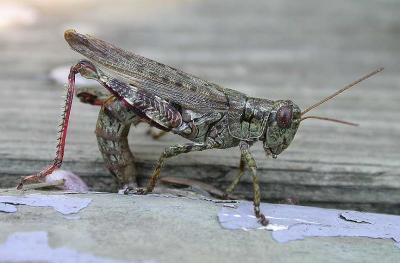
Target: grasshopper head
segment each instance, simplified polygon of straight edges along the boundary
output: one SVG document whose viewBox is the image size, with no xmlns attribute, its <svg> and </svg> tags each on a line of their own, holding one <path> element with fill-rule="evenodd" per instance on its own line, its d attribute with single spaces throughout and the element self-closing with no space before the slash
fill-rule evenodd
<svg viewBox="0 0 400 263">
<path fill-rule="evenodd" d="M 269 115 L 267 127 L 265 134 L 264 145 L 264 149 L 267 155 L 271 155 L 275 157 L 288 147 L 292 141 L 296 133 L 300 123 L 301 115 L 301 111 L 299 107 L 290 100 L 278 100 L 280 101 L 275 101 L 272 109 Z"/>
<path fill-rule="evenodd" d="M 291 101 L 287 100 L 281 100 L 275 101 L 269 115 L 264 140 L 264 149 L 268 155 L 271 155 L 275 158 L 289 146 L 295 135 L 301 121 L 308 119 L 316 119 L 344 124 L 354 126 L 358 126 L 357 124 L 341 120 L 331 118 L 316 116 L 305 116 L 306 113 L 332 99 L 343 92 L 351 88 L 362 81 L 382 71 L 384 68 L 379 68 L 373 71 L 332 94 L 324 98 L 318 102 L 310 106 L 301 113 L 300 108 Z"/>
</svg>

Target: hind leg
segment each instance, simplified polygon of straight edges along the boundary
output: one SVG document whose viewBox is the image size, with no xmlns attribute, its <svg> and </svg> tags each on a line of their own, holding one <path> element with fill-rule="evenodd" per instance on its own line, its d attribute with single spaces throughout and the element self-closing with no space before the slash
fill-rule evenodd
<svg viewBox="0 0 400 263">
<path fill-rule="evenodd" d="M 126 186 L 132 185 L 136 186 L 136 173 L 133 156 L 128 146 L 127 137 L 131 123 L 135 124 L 140 121 L 136 114 L 128 110 L 127 107 L 113 97 L 108 100 L 102 99 L 100 104 L 103 105 L 99 115 L 96 130 L 100 150 L 110 170 L 116 177 L 119 185 Z M 30 183 L 43 182 L 48 175 L 61 167 L 63 160 L 68 127 L 73 98 L 75 93 L 75 75 L 79 73 L 85 78 L 94 79 L 104 85 L 108 85 L 101 81 L 94 65 L 87 61 L 81 61 L 71 68 L 68 78 L 68 84 L 67 93 L 63 110 L 59 133 L 56 156 L 52 164 L 48 166 L 38 173 L 34 175 L 23 177 L 16 188 L 21 189 L 25 183 Z M 89 93 L 90 97 L 94 95 Z"/>
<path fill-rule="evenodd" d="M 112 95 L 106 89 L 97 87 L 76 87 L 76 95 L 80 100 L 80 102 L 97 106 L 102 106 Z M 150 136 L 154 139 L 157 140 L 162 137 L 168 133 L 167 131 L 161 130 L 154 131 L 154 129 L 150 126 L 146 132 L 146 134 Z"/>
<path fill-rule="evenodd" d="M 119 188 L 125 189 L 129 187 L 136 187 L 137 183 L 135 162 L 135 158 L 130 150 L 127 137 L 131 126 L 131 124 L 136 124 L 141 120 L 133 112 L 129 111 L 124 107 L 122 107 L 121 102 L 112 97 L 105 102 L 101 109 L 99 114 L 95 132 L 97 137 L 98 146 L 106 166 L 109 171 L 115 178 Z"/>
<path fill-rule="evenodd" d="M 63 160 L 68 127 L 69 123 L 69 119 L 72 106 L 72 103 L 75 91 L 75 75 L 82 72 L 86 71 L 87 69 L 92 70 L 92 66 L 89 64 L 84 62 L 80 62 L 71 68 L 68 78 L 68 84 L 67 91 L 64 104 L 60 126 L 59 134 L 57 140 L 57 148 L 56 155 L 52 163 L 36 174 L 22 177 L 20 182 L 17 187 L 17 189 L 22 189 L 24 184 L 29 183 L 33 183 L 44 182 L 46 177 L 56 170 L 60 168 L 62 164 Z"/>
<path fill-rule="evenodd" d="M 140 122 L 140 118 L 132 111 L 131 111 L 120 101 L 110 94 L 110 92 L 103 88 L 91 87 L 82 87 L 77 89 L 76 95 L 82 102 L 101 106 L 97 122 L 95 131 L 97 138 L 99 148 L 106 166 L 115 179 L 119 189 L 123 189 L 137 186 L 137 174 L 135 164 L 135 159 L 129 147 L 127 137 L 132 124 L 136 125 Z M 107 84 L 101 81 L 96 69 L 91 67 L 90 65 L 79 72 L 84 77 L 96 80 L 105 87 Z M 85 64 L 88 62 L 79 62 Z"/>
</svg>

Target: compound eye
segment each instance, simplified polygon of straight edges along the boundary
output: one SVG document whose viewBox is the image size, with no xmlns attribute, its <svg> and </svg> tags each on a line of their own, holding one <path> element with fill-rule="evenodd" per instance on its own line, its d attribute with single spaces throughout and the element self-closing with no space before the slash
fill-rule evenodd
<svg viewBox="0 0 400 263">
<path fill-rule="evenodd" d="M 291 126 L 292 120 L 292 115 L 293 115 L 292 111 L 292 107 L 288 106 L 283 106 L 278 109 L 276 117 L 277 123 L 280 128 L 288 128 Z"/>
</svg>

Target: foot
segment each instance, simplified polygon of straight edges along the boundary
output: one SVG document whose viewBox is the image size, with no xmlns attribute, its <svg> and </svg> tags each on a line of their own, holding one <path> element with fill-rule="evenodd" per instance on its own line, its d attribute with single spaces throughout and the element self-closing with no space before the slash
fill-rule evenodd
<svg viewBox="0 0 400 263">
<path fill-rule="evenodd" d="M 266 218 L 264 214 L 260 213 L 257 217 L 257 214 L 256 216 L 258 219 L 258 221 L 261 225 L 266 226 L 269 224 L 269 220 Z"/>
<path fill-rule="evenodd" d="M 124 194 L 127 195 L 131 194 L 138 195 L 144 195 L 148 193 L 148 191 L 146 189 L 142 188 L 136 188 L 128 187 L 124 190 Z"/>
<path fill-rule="evenodd" d="M 30 183 L 28 184 L 37 183 L 41 183 L 45 182 L 46 175 L 47 176 L 51 174 L 56 170 L 60 168 L 62 161 L 56 158 L 53 164 L 47 167 L 40 172 L 34 175 L 33 175 L 22 177 L 20 182 L 17 187 L 18 190 L 22 189 L 24 184 Z"/>
<path fill-rule="evenodd" d="M 229 200 L 234 199 L 236 198 L 232 198 L 231 194 L 227 192 L 224 192 L 221 197 L 221 199 L 225 200 Z"/>
<path fill-rule="evenodd" d="M 269 224 L 269 221 L 265 216 L 260 210 L 260 209 L 259 205 L 255 205 L 254 210 L 255 215 L 258 220 L 258 221 L 261 225 L 266 226 Z"/>
<path fill-rule="evenodd" d="M 22 189 L 25 184 L 42 183 L 44 183 L 44 177 L 38 174 L 39 175 L 34 175 L 26 176 L 22 177 L 20 182 L 17 186 L 17 189 L 20 190 Z"/>
<path fill-rule="evenodd" d="M 221 196 L 216 196 L 224 200 L 234 200 L 245 199 L 245 197 L 244 196 L 231 193 L 224 192 Z"/>
</svg>

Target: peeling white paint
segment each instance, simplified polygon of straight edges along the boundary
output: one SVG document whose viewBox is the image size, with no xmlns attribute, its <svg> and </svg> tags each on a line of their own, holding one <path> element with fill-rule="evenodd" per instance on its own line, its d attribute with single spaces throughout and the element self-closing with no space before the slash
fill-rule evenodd
<svg viewBox="0 0 400 263">
<path fill-rule="evenodd" d="M 274 231 L 287 230 L 288 228 L 289 227 L 285 225 L 273 224 L 268 224 L 265 228 L 268 230 Z"/>
<path fill-rule="evenodd" d="M 265 216 L 266 218 L 271 219 L 286 220 L 295 221 L 308 224 L 317 224 L 317 225 L 321 223 L 315 222 L 313 222 L 301 219 L 295 218 L 285 218 L 279 217 Z"/>
<path fill-rule="evenodd" d="M 387 239 L 395 240 L 397 246 L 400 248 L 400 216 L 381 214 L 320 208 L 277 204 L 261 204 L 261 209 L 269 220 L 269 225 L 265 227 L 260 224 L 253 214 L 253 204 L 249 202 L 244 202 L 236 209 L 222 207 L 218 215 L 219 221 L 224 228 L 233 229 L 242 229 L 247 231 L 251 229 L 265 229 L 273 231 L 272 235 L 275 240 L 282 243 L 290 241 L 303 239 L 306 237 L 332 237 L 336 236 L 349 237 L 365 237 Z"/>
<path fill-rule="evenodd" d="M 13 213 L 17 211 L 17 208 L 13 205 L 12 204 L 0 203 L 0 212 L 11 213 Z"/>
<path fill-rule="evenodd" d="M 10 235 L 8 237 L 4 244 L 0 245 L 0 262 L 44 262 L 65 263 L 69 262 L 84 263 L 133 263 L 138 261 L 123 261 L 106 258 L 102 258 L 86 253 L 79 252 L 72 249 L 63 247 L 59 248 L 50 248 L 48 240 L 48 233 L 43 231 L 39 231 L 35 232 L 17 232 Z"/>
<path fill-rule="evenodd" d="M 62 195 L 50 195 L 34 194 L 24 196 L 0 196 L 0 204 L 27 205 L 37 207 L 52 207 L 57 211 L 65 215 L 77 213 L 82 209 L 86 207 L 90 204 L 91 200 L 90 198 L 83 198 L 73 197 Z"/>
</svg>

